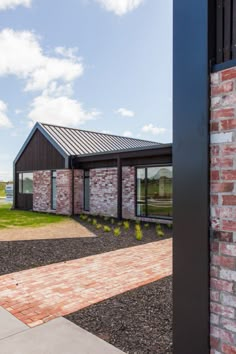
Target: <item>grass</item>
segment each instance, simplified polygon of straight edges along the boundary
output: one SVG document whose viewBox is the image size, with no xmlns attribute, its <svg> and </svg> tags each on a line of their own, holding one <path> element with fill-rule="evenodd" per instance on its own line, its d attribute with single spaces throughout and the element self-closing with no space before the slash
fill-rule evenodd
<svg viewBox="0 0 236 354">
<path fill-rule="evenodd" d="M 5 191 L 6 183 L 4 182 L 0 182 L 0 197 L 5 197 Z"/>
<path fill-rule="evenodd" d="M 0 229 L 5 229 L 15 227 L 34 227 L 45 226 L 49 224 L 57 223 L 62 221 L 68 219 L 68 217 L 56 215 L 52 215 L 43 213 L 38 213 L 27 211 L 15 210 L 11 210 L 11 204 L 4 204 L 0 206 Z"/>
</svg>

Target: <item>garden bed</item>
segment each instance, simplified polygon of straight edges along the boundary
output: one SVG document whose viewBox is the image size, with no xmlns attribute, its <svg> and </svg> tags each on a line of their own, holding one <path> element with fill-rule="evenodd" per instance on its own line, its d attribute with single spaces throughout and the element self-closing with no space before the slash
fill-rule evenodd
<svg viewBox="0 0 236 354">
<path fill-rule="evenodd" d="M 172 347 L 172 277 L 171 276 L 130 291 L 91 306 L 69 315 L 66 318 L 125 352 L 131 354 L 170 354 L 173 352 Z"/>
<path fill-rule="evenodd" d="M 156 233 L 156 225 L 150 224 L 148 228 L 142 227 L 143 233 L 143 237 L 141 241 L 136 240 L 135 235 L 135 223 L 130 223 L 129 229 L 125 230 L 123 226 L 120 227 L 121 231 L 120 236 L 114 236 L 113 230 L 118 224 L 112 224 L 109 220 L 104 221 L 104 225 L 111 227 L 111 232 L 104 232 L 102 228 L 97 230 L 95 226 L 87 222 L 83 221 L 80 223 L 85 226 L 99 237 L 83 238 L 68 238 L 60 239 L 38 240 L 16 241 L 8 242 L 6 241 L 0 242 L 0 274 L 5 274 L 48 264 L 71 260 L 116 250 L 119 249 L 135 246 L 172 237 L 172 230 L 163 225 L 162 229 L 165 236 L 159 237 Z"/>
</svg>

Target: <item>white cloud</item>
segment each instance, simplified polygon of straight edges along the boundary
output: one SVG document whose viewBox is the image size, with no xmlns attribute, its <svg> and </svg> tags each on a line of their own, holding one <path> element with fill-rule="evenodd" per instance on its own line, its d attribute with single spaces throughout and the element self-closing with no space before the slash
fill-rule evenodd
<svg viewBox="0 0 236 354">
<path fill-rule="evenodd" d="M 127 13 L 132 11 L 142 4 L 145 1 L 143 0 L 94 0 L 97 2 L 106 10 L 114 13 L 119 16 L 125 15 Z"/>
<path fill-rule="evenodd" d="M 81 62 L 81 58 L 75 56 L 68 58 L 59 58 L 45 55 L 39 43 L 39 40 L 34 33 L 27 31 L 15 31 L 11 29 L 5 29 L 0 32 L 0 50 L 1 54 L 0 59 L 0 76 L 13 75 L 26 81 L 25 91 L 42 91 L 48 88 L 51 84 L 58 85 L 71 83 L 71 82 L 83 74 L 83 66 Z"/>
<path fill-rule="evenodd" d="M 58 47 L 55 48 L 55 53 L 56 53 L 64 57 L 72 59 L 78 58 L 76 56 L 77 51 L 78 53 L 78 48 L 76 47 L 71 48 L 67 48 L 62 46 Z"/>
<path fill-rule="evenodd" d="M 123 136 L 126 137 L 132 137 L 133 136 L 132 132 L 128 131 L 124 131 Z"/>
<path fill-rule="evenodd" d="M 0 128 L 11 128 L 13 126 L 10 120 L 7 115 L 7 106 L 4 102 L 0 100 Z"/>
<path fill-rule="evenodd" d="M 22 5 L 20 6 L 30 7 L 31 3 L 31 0 L 0 0 L 0 10 L 12 9 L 17 8 L 15 7 Z"/>
<path fill-rule="evenodd" d="M 30 122 L 31 126 L 38 121 L 51 124 L 55 124 L 59 125 L 76 127 L 80 125 L 89 120 L 94 119 L 102 113 L 95 110 L 85 111 L 81 103 L 73 99 L 71 99 L 65 96 L 59 97 L 39 96 L 34 99 L 31 105 L 31 110 L 28 115 Z"/>
<path fill-rule="evenodd" d="M 125 117 L 134 117 L 135 113 L 132 111 L 125 108 L 119 108 L 119 109 L 115 111 L 115 113 Z"/>
<path fill-rule="evenodd" d="M 152 124 L 147 124 L 142 127 L 142 132 L 146 133 L 150 133 L 154 135 L 158 135 L 162 134 L 166 132 L 166 129 L 164 128 L 157 127 Z"/>
</svg>

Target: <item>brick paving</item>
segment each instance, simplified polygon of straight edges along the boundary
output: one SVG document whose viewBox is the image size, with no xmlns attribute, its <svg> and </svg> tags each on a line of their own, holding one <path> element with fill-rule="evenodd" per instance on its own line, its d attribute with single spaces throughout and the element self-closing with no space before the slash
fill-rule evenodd
<svg viewBox="0 0 236 354">
<path fill-rule="evenodd" d="M 66 315 L 106 299 L 124 292 L 157 280 L 172 274 L 172 240 L 169 239 L 87 257 L 80 259 L 45 266 L 0 276 L 0 305 L 30 327 L 34 327 L 57 317 Z"/>
</svg>

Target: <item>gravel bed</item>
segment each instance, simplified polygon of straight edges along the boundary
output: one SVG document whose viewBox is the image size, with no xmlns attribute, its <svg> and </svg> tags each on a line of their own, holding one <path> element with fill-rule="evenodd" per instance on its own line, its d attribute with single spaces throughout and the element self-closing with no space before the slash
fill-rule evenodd
<svg viewBox="0 0 236 354">
<path fill-rule="evenodd" d="M 94 226 L 85 222 L 80 223 L 86 226 L 99 237 L 87 238 L 67 238 L 63 239 L 15 241 L 9 242 L 5 241 L 0 243 L 0 274 L 5 274 L 44 265 L 70 260 L 107 252 L 123 248 L 140 245 L 146 243 L 172 237 L 172 231 L 166 227 L 162 227 L 165 234 L 165 237 L 157 237 L 155 230 L 155 225 L 150 224 L 148 228 L 143 230 L 144 235 L 141 241 L 136 241 L 134 234 L 134 228 L 135 224 L 131 222 L 129 230 L 125 230 L 121 227 L 122 232 L 120 236 L 116 237 L 112 232 L 104 233 L 103 230 L 96 230 Z M 113 229 L 117 225 L 110 224 Z M 104 224 L 109 225 L 107 221 Z"/>
<path fill-rule="evenodd" d="M 74 323 L 99 337 L 125 352 L 131 354 L 173 354 L 172 343 L 172 277 L 167 277 L 160 280 L 127 292 L 86 308 L 65 317 Z"/>
</svg>

